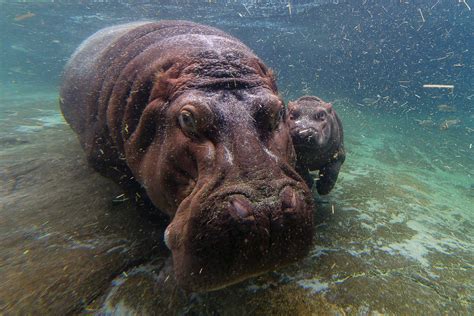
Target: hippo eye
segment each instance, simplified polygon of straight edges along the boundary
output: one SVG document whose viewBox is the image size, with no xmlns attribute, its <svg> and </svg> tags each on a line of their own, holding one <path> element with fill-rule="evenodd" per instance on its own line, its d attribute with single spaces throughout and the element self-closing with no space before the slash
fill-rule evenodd
<svg viewBox="0 0 474 316">
<path fill-rule="evenodd" d="M 314 119 L 318 121 L 322 121 L 326 119 L 326 113 L 323 111 L 319 111 L 321 112 L 316 113 L 314 117 Z"/>
<path fill-rule="evenodd" d="M 180 114 L 178 119 L 181 129 L 186 132 L 192 134 L 196 134 L 197 130 L 196 124 L 196 120 L 191 112 L 187 110 L 183 110 Z"/>
</svg>

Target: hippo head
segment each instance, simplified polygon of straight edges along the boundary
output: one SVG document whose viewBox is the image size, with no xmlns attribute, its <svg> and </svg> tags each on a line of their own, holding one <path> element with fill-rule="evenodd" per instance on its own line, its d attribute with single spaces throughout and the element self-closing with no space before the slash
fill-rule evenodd
<svg viewBox="0 0 474 316">
<path fill-rule="evenodd" d="M 332 105 L 323 101 L 317 97 L 311 96 L 304 96 L 293 102 L 290 102 L 288 106 L 288 120 L 293 143 L 299 152 L 298 148 L 309 149 L 313 152 L 320 152 L 325 150 L 330 143 L 334 130 L 337 130 L 336 121 L 333 114 Z"/>
<path fill-rule="evenodd" d="M 306 255 L 310 248 L 313 234 L 312 199 L 309 189 L 293 168 L 295 156 L 291 138 L 285 119 L 287 110 L 277 92 L 272 73 L 244 46 L 236 48 L 235 41 L 229 41 L 229 45 L 216 52 L 216 43 L 211 51 L 198 51 L 184 58 L 176 52 L 172 53 L 155 77 L 149 102 L 144 109 L 135 131 L 125 145 L 127 162 L 134 175 L 143 186 L 153 203 L 170 216 L 171 221 L 164 234 L 165 243 L 172 252 L 174 271 L 178 286 L 191 291 L 206 291 L 215 290 L 295 261 Z M 199 47 L 199 41 L 195 38 L 193 48 Z"/>
</svg>

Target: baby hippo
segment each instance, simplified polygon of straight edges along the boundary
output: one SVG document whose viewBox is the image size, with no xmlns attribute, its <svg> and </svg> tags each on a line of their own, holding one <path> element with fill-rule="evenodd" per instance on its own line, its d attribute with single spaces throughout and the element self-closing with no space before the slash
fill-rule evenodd
<svg viewBox="0 0 474 316">
<path fill-rule="evenodd" d="M 335 185 L 339 171 L 345 159 L 345 153 L 343 143 L 343 128 L 341 122 L 331 104 L 325 102 L 319 98 L 314 96 L 304 96 L 294 101 L 288 103 L 288 124 L 291 134 L 297 157 L 296 171 L 301 175 L 310 188 L 313 186 L 314 180 L 308 171 L 319 170 L 319 179 L 315 185 L 319 194 L 324 195 L 329 193 Z"/>
</svg>

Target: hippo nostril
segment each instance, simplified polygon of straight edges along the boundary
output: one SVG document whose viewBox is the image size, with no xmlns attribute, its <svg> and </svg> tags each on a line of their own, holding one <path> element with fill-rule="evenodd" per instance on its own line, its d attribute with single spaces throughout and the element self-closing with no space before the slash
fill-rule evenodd
<svg viewBox="0 0 474 316">
<path fill-rule="evenodd" d="M 307 128 L 306 128 L 298 130 L 296 134 L 296 135 L 293 136 L 298 140 L 301 141 L 311 142 L 314 138 L 316 138 L 319 133 L 318 132 L 318 131 L 311 127 Z"/>
<path fill-rule="evenodd" d="M 280 195 L 282 205 L 281 206 L 282 210 L 292 210 L 296 208 L 297 206 L 297 195 L 295 191 L 291 187 L 287 186 L 282 191 Z"/>
<path fill-rule="evenodd" d="M 232 208 L 239 217 L 244 218 L 248 217 L 252 214 L 252 210 L 253 208 L 250 202 L 245 197 L 241 196 L 235 196 L 230 203 Z"/>
<path fill-rule="evenodd" d="M 238 215 L 243 218 L 248 216 L 249 215 L 249 211 L 240 204 L 239 202 L 235 201 L 232 204 Z"/>
</svg>

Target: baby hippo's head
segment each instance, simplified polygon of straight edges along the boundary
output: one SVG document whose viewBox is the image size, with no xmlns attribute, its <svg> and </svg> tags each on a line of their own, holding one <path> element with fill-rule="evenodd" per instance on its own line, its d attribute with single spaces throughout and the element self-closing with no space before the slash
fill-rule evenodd
<svg viewBox="0 0 474 316">
<path fill-rule="evenodd" d="M 334 129 L 337 129 L 337 120 L 331 104 L 325 102 L 319 98 L 314 96 L 304 96 L 294 101 L 288 103 L 288 111 L 289 125 L 293 142 L 296 149 L 303 148 L 320 151 L 331 145 Z"/>
</svg>

